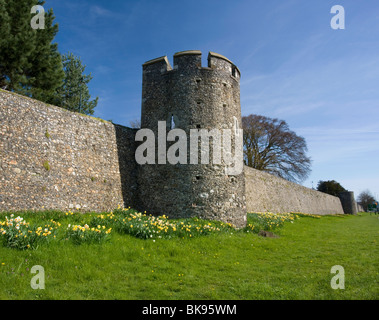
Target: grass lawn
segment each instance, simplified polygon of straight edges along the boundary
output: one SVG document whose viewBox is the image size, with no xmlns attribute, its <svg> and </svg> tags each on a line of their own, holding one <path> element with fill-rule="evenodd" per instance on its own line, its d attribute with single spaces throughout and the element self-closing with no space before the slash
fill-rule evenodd
<svg viewBox="0 0 379 320">
<path fill-rule="evenodd" d="M 249 224 L 256 225 L 255 232 L 229 230 L 202 236 L 165 239 L 143 239 L 112 230 L 109 241 L 98 244 L 75 244 L 59 236 L 53 241 L 39 245 L 37 249 L 20 250 L 0 245 L 0 299 L 16 300 L 45 299 L 122 299 L 153 300 L 170 299 L 203 300 L 312 299 L 356 299 L 375 300 L 379 298 L 378 280 L 379 265 L 378 256 L 379 217 L 364 213 L 356 216 L 323 216 L 319 218 L 301 217 L 273 230 L 280 238 L 261 237 L 256 234 L 260 226 L 254 216 L 249 215 Z M 68 224 L 84 223 L 90 219 L 91 215 L 48 213 L 22 214 L 29 223 L 45 224 L 51 219 L 60 222 L 62 230 L 66 230 Z M 45 290 L 32 290 L 30 283 L 33 276 L 30 271 L 33 265 L 43 266 L 45 271 Z M 341 265 L 345 271 L 345 289 L 333 290 L 330 284 L 332 277 L 331 268 L 335 265 Z M 0 220 L 4 220 L 6 214 L 0 214 Z"/>
</svg>

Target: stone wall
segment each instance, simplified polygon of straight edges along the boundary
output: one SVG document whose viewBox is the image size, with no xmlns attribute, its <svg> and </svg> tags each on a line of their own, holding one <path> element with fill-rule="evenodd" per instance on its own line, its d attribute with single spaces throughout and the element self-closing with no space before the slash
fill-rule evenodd
<svg viewBox="0 0 379 320">
<path fill-rule="evenodd" d="M 136 165 L 134 159 L 135 142 L 133 129 L 115 125 L 106 121 L 72 112 L 12 93 L 0 90 L 0 211 L 55 209 L 63 210 L 78 209 L 85 211 L 100 211 L 111 210 L 119 206 L 134 206 L 136 198 Z"/>
<path fill-rule="evenodd" d="M 247 212 L 264 212 L 268 211 L 277 213 L 282 212 L 298 212 L 321 215 L 330 214 L 343 214 L 344 212 L 339 198 L 299 185 L 258 170 L 245 166 L 245 181 Z"/>
<path fill-rule="evenodd" d="M 78 114 L 9 92 L 0 90 L 0 211 L 35 210 L 48 209 L 93 211 L 100 212 L 114 209 L 118 206 L 129 206 L 148 211 L 152 208 L 142 207 L 139 201 L 139 192 L 137 178 L 138 169 L 134 158 L 136 145 L 134 140 L 135 130 L 121 126 L 99 119 Z M 270 211 L 275 212 L 301 212 L 315 214 L 329 214 L 344 213 L 340 199 L 302 186 L 257 170 L 245 166 L 244 171 L 245 176 L 246 202 L 248 212 Z M 191 202 L 192 193 L 186 195 Z M 179 169 L 174 165 L 173 172 Z M 163 204 L 159 203 L 160 208 L 164 208 Z"/>
<path fill-rule="evenodd" d="M 246 212 L 301 212 L 313 214 L 344 214 L 340 199 L 245 166 L 243 173 L 237 176 L 225 176 L 224 166 L 198 165 L 157 165 L 138 166 L 135 160 L 136 143 L 135 138 L 136 130 L 46 104 L 20 95 L 0 90 L 0 211 L 39 210 L 45 209 L 94 211 L 98 212 L 111 210 L 119 206 L 129 206 L 155 214 L 167 214 L 172 218 L 193 216 L 230 222 L 240 227 L 246 223 Z M 144 63 L 142 114 L 142 127 L 149 128 L 156 132 L 157 121 L 175 120 L 177 128 L 182 128 L 187 134 L 189 129 L 234 128 L 233 118 L 240 122 L 239 69 L 226 58 L 210 52 L 208 67 L 201 67 L 201 53 L 196 51 L 178 53 L 174 57 L 174 69 L 170 66 L 166 56 Z M 356 205 L 353 194 L 345 199 L 345 213 L 356 213 L 350 207 Z"/>
</svg>

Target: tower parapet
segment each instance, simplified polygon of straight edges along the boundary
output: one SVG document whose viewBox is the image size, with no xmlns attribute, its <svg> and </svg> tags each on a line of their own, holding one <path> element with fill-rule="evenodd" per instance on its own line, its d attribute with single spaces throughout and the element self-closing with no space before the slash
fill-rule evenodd
<svg viewBox="0 0 379 320">
<path fill-rule="evenodd" d="M 211 69 L 216 70 L 223 71 L 232 75 L 236 80 L 240 79 L 240 72 L 238 68 L 227 58 L 219 54 L 213 52 L 209 52 L 208 59 L 208 67 L 213 68 Z"/>
<path fill-rule="evenodd" d="M 152 73 L 159 72 L 161 73 L 166 72 L 172 70 L 172 68 L 167 58 L 167 56 L 163 56 L 146 62 L 143 64 L 143 68 L 144 74 L 147 73 Z"/>
<path fill-rule="evenodd" d="M 143 70 L 144 74 L 157 73 L 163 73 L 168 72 L 174 70 L 186 71 L 186 70 L 199 68 L 200 69 L 206 69 L 215 71 L 224 72 L 233 76 L 236 80 L 240 79 L 240 71 L 234 63 L 224 56 L 220 54 L 212 52 L 209 52 L 208 57 L 208 67 L 202 67 L 202 55 L 201 51 L 197 50 L 189 50 L 175 53 L 173 57 L 174 59 L 174 63 L 173 68 L 169 62 L 167 56 L 164 56 L 147 61 L 143 65 Z"/>
<path fill-rule="evenodd" d="M 172 128 L 183 130 L 188 138 L 188 150 L 190 145 L 189 137 L 195 131 L 199 133 L 205 130 L 209 132 L 214 129 L 221 131 L 225 129 L 235 132 L 241 123 L 240 90 L 239 84 L 240 72 L 236 66 L 227 58 L 219 54 L 210 52 L 208 56 L 208 67 L 202 67 L 202 53 L 196 50 L 177 52 L 174 57 L 172 68 L 166 56 L 151 60 L 143 64 L 143 81 L 141 127 L 150 129 L 154 132 L 156 139 L 156 160 L 155 164 L 140 165 L 139 172 L 139 190 L 141 207 L 155 214 L 165 214 L 172 218 L 189 217 L 197 216 L 202 218 L 225 221 L 242 228 L 246 223 L 245 185 L 244 172 L 232 176 L 226 173 L 227 164 L 223 159 L 221 163 L 203 163 L 200 158 L 198 164 L 191 164 L 189 152 L 186 163 L 158 165 L 158 147 L 159 121 L 166 121 L 166 136 Z M 231 141 L 231 151 L 235 150 L 237 140 L 235 136 Z M 209 157 L 211 160 L 214 152 L 214 144 L 209 150 Z M 174 143 L 167 141 L 167 148 Z"/>
<path fill-rule="evenodd" d="M 196 50 L 193 50 L 189 51 L 184 51 L 174 54 L 174 70 L 179 70 L 182 72 L 186 70 L 186 69 L 197 68 L 201 68 L 202 64 L 202 60 L 201 59 L 202 55 L 201 51 Z"/>
</svg>

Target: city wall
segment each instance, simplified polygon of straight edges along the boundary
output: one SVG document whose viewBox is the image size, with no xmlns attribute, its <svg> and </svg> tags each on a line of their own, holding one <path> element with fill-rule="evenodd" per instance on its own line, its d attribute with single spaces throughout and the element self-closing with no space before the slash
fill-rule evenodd
<svg viewBox="0 0 379 320">
<path fill-rule="evenodd" d="M 268 211 L 277 213 L 280 212 L 298 212 L 321 215 L 330 214 L 343 214 L 344 212 L 339 198 L 314 190 L 261 171 L 245 166 L 245 183 L 247 212 L 264 212 Z"/>
<path fill-rule="evenodd" d="M 173 188 L 182 184 L 177 166 L 173 166 L 172 173 L 176 178 L 175 184 L 165 183 L 157 184 L 157 179 L 152 179 L 156 173 L 146 176 L 155 166 L 141 170 L 135 159 L 136 142 L 135 137 L 136 130 L 46 104 L 8 91 L 0 90 L 0 211 L 41 210 L 53 209 L 58 210 L 74 210 L 99 212 L 112 210 L 118 207 L 133 207 L 156 215 L 154 208 L 170 211 L 170 196 L 159 197 L 159 185 L 165 191 L 168 185 Z M 351 192 L 341 198 L 331 196 L 245 166 L 240 191 L 233 199 L 243 198 L 246 203 L 245 212 L 300 212 L 314 214 L 338 214 L 347 213 L 356 213 Z M 227 73 L 231 70 L 232 74 L 220 80 L 220 87 L 229 91 L 233 101 L 229 106 L 234 108 L 231 114 L 240 118 L 239 94 L 234 94 L 232 88 L 238 89 L 239 70 L 225 57 L 212 53 L 209 55 L 210 68 L 202 68 L 199 59 L 199 71 L 191 76 L 194 80 L 184 88 L 191 88 L 194 92 L 196 106 L 202 110 L 201 99 L 198 95 L 208 88 L 215 87 L 214 83 L 208 84 L 206 75 L 215 69 L 215 78 L 223 76 L 224 70 L 218 75 L 218 64 L 227 66 Z M 206 112 L 197 120 L 197 113 L 185 115 L 172 107 L 165 111 L 161 120 L 165 120 L 168 114 L 181 119 L 181 126 L 206 126 L 201 119 L 208 117 Z M 188 203 L 192 203 L 199 193 L 196 187 L 201 177 L 195 170 L 192 174 L 194 187 L 189 193 L 185 194 L 186 187 L 181 192 L 180 197 L 188 197 Z M 178 54 L 174 57 L 178 64 L 189 59 L 192 65 L 200 53 L 192 51 Z M 159 72 L 165 77 L 174 77 L 176 69 L 179 76 L 187 74 L 189 69 L 182 70 L 180 65 L 172 71 L 168 69 Z M 151 192 L 155 187 L 156 203 L 149 208 L 145 200 L 147 191 Z M 143 117 L 143 126 L 149 127 L 146 122 L 148 118 L 146 92 L 142 109 Z M 218 188 L 225 189 L 226 184 L 215 180 L 213 193 L 218 194 Z M 213 216 L 229 222 L 227 211 L 223 205 L 222 216 Z M 187 94 L 183 88 L 177 92 L 174 88 L 170 96 Z M 151 64 L 156 60 L 144 65 L 144 76 Z M 235 189 L 222 193 L 222 200 L 228 200 L 226 195 Z M 227 107 L 229 103 L 220 101 L 217 106 Z M 171 82 L 175 85 L 180 82 L 168 78 L 165 83 Z M 192 205 L 190 209 L 196 213 L 199 206 Z M 239 216 L 235 219 L 240 227 L 243 223 Z M 212 184 L 212 174 L 208 178 L 208 186 Z M 216 92 L 217 96 L 223 99 L 228 97 Z M 207 91 L 203 96 L 207 97 L 214 93 Z M 166 172 L 163 178 L 164 182 L 170 174 Z M 176 217 L 181 217 L 179 206 Z M 222 112 L 213 112 L 219 117 Z M 187 215 L 183 207 L 183 216 Z M 212 102 L 219 102 L 215 97 Z M 187 123 L 183 122 L 189 117 Z"/>
<path fill-rule="evenodd" d="M 96 211 L 112 210 L 120 205 L 134 206 L 136 197 L 136 164 L 134 160 L 134 130 L 99 119 L 89 117 L 5 91 L 0 91 L 0 211 L 19 210 L 41 210 L 46 209 Z"/>
</svg>

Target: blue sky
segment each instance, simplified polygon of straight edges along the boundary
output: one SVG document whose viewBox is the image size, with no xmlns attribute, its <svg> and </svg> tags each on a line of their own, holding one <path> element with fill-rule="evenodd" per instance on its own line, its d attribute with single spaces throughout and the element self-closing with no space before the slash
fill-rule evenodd
<svg viewBox="0 0 379 320">
<path fill-rule="evenodd" d="M 292 130 L 306 139 L 312 163 L 312 172 L 308 180 L 303 183 L 307 187 L 316 187 L 318 180 L 336 180 L 357 195 L 367 188 L 379 199 L 379 0 L 358 1 L 354 0 L 261 0 L 230 1 L 216 0 L 191 1 L 151 0 L 133 1 L 107 0 L 46 0 L 45 9 L 53 8 L 60 29 L 56 39 L 61 53 L 71 52 L 80 57 L 94 77 L 90 84 L 90 91 L 93 97 L 99 96 L 99 103 L 94 116 L 128 126 L 130 121 L 140 118 L 142 73 L 142 63 L 167 54 L 170 63 L 175 52 L 186 50 L 202 50 L 204 67 L 209 50 L 220 53 L 234 62 L 241 71 L 241 106 L 243 116 L 253 113 L 286 120 Z M 333 30 L 329 24 L 333 16 L 330 12 L 333 5 L 342 5 L 345 10 L 345 30 Z"/>
</svg>

